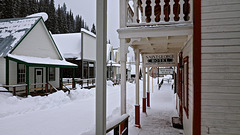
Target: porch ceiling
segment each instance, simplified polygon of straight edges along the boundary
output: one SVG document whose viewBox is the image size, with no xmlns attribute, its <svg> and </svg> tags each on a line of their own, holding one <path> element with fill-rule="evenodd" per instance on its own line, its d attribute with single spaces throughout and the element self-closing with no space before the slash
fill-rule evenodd
<svg viewBox="0 0 240 135">
<path fill-rule="evenodd" d="M 185 44 L 185 42 L 187 42 L 189 36 L 188 35 L 185 35 L 181 36 L 174 36 L 156 37 L 148 37 L 140 38 L 140 40 L 136 40 L 132 42 L 131 47 L 134 49 L 139 49 L 139 52 L 142 54 L 159 53 L 176 53 L 180 51 L 181 49 Z"/>
<path fill-rule="evenodd" d="M 177 24 L 161 25 L 148 26 L 128 27 L 118 29 L 119 37 L 121 39 L 125 39 L 130 46 L 134 49 L 138 49 L 141 54 L 162 53 L 178 53 L 182 48 L 188 40 L 191 35 L 192 35 L 193 31 L 193 27 L 192 23 L 185 23 L 181 24 Z"/>
</svg>

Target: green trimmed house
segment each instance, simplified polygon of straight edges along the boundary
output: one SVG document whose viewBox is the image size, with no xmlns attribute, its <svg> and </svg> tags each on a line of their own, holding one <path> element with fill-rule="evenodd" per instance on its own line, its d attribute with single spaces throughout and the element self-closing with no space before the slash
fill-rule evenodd
<svg viewBox="0 0 240 135">
<path fill-rule="evenodd" d="M 77 68 L 77 65 L 71 63 L 66 61 L 63 57 L 56 45 L 51 35 L 47 29 L 42 18 L 43 17 L 28 17 L 24 18 L 0 19 L 0 84 L 8 86 L 10 85 L 27 84 L 26 87 L 17 87 L 17 91 L 18 90 L 26 89 L 27 94 L 34 90 L 41 90 L 45 88 L 47 91 L 49 86 L 59 88 L 61 87 L 61 68 Z"/>
</svg>

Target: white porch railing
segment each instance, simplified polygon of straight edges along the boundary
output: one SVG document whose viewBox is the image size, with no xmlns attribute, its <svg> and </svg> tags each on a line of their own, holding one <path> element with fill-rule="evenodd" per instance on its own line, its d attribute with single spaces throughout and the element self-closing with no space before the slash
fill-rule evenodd
<svg viewBox="0 0 240 135">
<path fill-rule="evenodd" d="M 128 12 L 126 12 L 128 17 L 127 16 L 128 19 L 126 24 L 127 26 L 150 25 L 172 24 L 181 23 L 192 22 L 192 9 L 193 3 L 192 5 L 193 0 L 127 0 L 126 5 Z M 129 10 L 133 10 L 130 13 Z M 126 8 L 122 8 L 120 9 L 124 9 Z"/>
</svg>

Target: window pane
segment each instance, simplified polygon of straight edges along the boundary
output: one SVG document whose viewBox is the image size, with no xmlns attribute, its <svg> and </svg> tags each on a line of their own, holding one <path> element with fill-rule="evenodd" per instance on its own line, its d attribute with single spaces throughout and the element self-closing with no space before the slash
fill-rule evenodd
<svg viewBox="0 0 240 135">
<path fill-rule="evenodd" d="M 17 72 L 18 70 L 17 77 L 17 83 L 25 83 L 25 65 L 23 64 L 18 64 L 18 65 L 17 68 L 18 66 Z"/>
<path fill-rule="evenodd" d="M 83 69 L 84 75 L 83 73 L 83 78 L 88 78 L 88 62 L 84 62 L 83 65 L 84 66 Z"/>
<path fill-rule="evenodd" d="M 54 67 L 50 67 L 49 70 L 49 81 L 55 81 L 55 68 Z"/>
<path fill-rule="evenodd" d="M 89 65 L 89 78 L 94 78 L 95 77 L 95 73 L 94 70 L 95 72 L 94 66 L 95 68 L 95 64 L 92 62 L 90 62 Z"/>
</svg>

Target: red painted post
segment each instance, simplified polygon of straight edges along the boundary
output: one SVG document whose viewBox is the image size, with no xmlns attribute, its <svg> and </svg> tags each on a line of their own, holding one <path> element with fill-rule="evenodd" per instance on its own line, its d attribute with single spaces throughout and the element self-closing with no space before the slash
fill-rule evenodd
<svg viewBox="0 0 240 135">
<path fill-rule="evenodd" d="M 125 122 L 122 122 L 120 125 L 120 133 L 121 135 L 124 130 L 125 128 Z"/>
<path fill-rule="evenodd" d="M 150 92 L 147 92 L 147 107 L 150 107 Z"/>
<path fill-rule="evenodd" d="M 140 105 L 135 105 L 135 127 L 141 128 L 140 123 Z"/>
<path fill-rule="evenodd" d="M 143 98 L 142 102 L 143 100 L 143 110 L 142 110 L 145 114 L 146 112 L 146 98 Z"/>
</svg>

